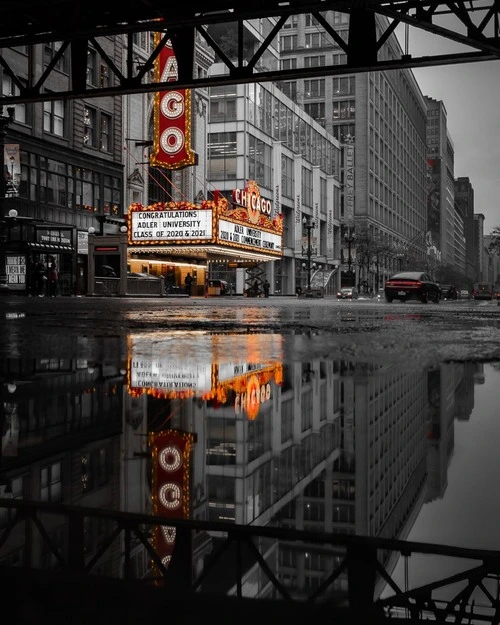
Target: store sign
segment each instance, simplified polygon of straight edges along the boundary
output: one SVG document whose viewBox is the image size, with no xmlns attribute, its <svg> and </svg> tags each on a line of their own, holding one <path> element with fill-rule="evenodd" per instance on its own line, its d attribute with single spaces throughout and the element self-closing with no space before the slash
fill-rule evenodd
<svg viewBox="0 0 500 625">
<path fill-rule="evenodd" d="M 348 225 L 352 225 L 354 222 L 354 204 L 355 200 L 354 187 L 354 143 L 346 143 L 344 149 L 344 177 L 345 183 L 344 202 L 345 220 Z"/>
<path fill-rule="evenodd" d="M 151 165 L 172 169 L 178 169 L 196 163 L 196 154 L 191 148 L 191 91 L 187 89 L 177 89 L 155 93 L 154 105 L 154 146 L 151 158 Z M 166 44 L 162 49 L 155 63 L 156 81 L 164 83 L 178 80 L 178 65 L 170 39 Z M 155 33 L 155 47 L 160 44 L 160 33 Z"/>
<path fill-rule="evenodd" d="M 218 242 L 222 244 L 244 248 L 251 250 L 280 255 L 282 254 L 282 236 L 257 228 L 231 222 L 220 218 L 218 228 Z"/>
<path fill-rule="evenodd" d="M 190 209 L 188 210 L 173 210 L 169 211 L 159 210 L 146 210 L 132 211 L 130 215 L 131 220 L 130 239 L 132 243 L 170 242 L 181 240 L 189 242 L 204 240 L 211 240 L 213 236 L 212 229 L 212 211 L 203 209 Z"/>
<path fill-rule="evenodd" d="M 6 263 L 7 285 L 26 285 L 26 256 L 8 255 L 6 257 Z"/>
<path fill-rule="evenodd" d="M 77 236 L 77 254 L 81 254 L 88 255 L 88 231 L 78 231 Z"/>
<path fill-rule="evenodd" d="M 62 245 L 71 246 L 72 242 L 71 230 L 55 229 L 42 229 L 38 228 L 36 232 L 36 241 L 41 243 L 58 245 Z"/>
</svg>

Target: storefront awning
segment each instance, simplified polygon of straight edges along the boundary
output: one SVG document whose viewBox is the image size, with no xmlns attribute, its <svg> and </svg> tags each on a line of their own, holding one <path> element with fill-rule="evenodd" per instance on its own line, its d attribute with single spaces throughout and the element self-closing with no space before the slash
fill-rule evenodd
<svg viewBox="0 0 500 625">
<path fill-rule="evenodd" d="M 251 260 L 259 263 L 279 260 L 280 257 L 275 255 L 272 256 L 243 250 L 214 245 L 210 246 L 166 246 L 128 246 L 128 252 L 132 254 L 160 254 L 174 256 L 182 256 L 209 259 L 214 257 L 223 258 L 227 257 L 240 259 Z"/>
<path fill-rule="evenodd" d="M 28 242 L 27 245 L 30 250 L 42 252 L 68 253 L 73 253 L 75 249 L 71 246 L 65 245 L 44 243 L 34 242 Z"/>
</svg>

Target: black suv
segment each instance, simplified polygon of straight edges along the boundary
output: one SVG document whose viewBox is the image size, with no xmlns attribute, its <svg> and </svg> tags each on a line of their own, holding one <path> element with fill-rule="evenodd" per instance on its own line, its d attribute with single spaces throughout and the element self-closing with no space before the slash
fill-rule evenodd
<svg viewBox="0 0 500 625">
<path fill-rule="evenodd" d="M 441 299 L 452 299 L 456 300 L 458 297 L 457 289 L 454 285 L 446 284 L 442 284 L 444 285 L 440 285 L 441 297 Z"/>
</svg>

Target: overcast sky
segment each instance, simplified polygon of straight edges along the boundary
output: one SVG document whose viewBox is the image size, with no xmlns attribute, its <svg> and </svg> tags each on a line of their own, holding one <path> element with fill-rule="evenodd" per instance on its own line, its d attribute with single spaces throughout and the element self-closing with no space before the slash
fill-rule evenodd
<svg viewBox="0 0 500 625">
<path fill-rule="evenodd" d="M 474 190 L 475 205 L 474 212 L 485 214 L 484 234 L 489 234 L 495 226 L 500 226 L 500 60 L 481 63 L 474 63 L 451 65 L 413 70 L 415 76 L 423 94 L 443 102 L 447 111 L 448 129 L 455 148 L 455 177 L 469 177 Z M 471 50 L 436 35 L 417 29 L 409 28 L 410 41 L 409 50 L 412 55 L 419 56 Z"/>
</svg>

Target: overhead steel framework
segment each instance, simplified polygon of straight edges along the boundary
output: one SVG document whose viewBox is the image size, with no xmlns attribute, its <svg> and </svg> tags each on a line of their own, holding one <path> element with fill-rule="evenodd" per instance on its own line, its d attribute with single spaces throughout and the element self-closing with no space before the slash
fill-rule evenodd
<svg viewBox="0 0 500 625">
<path fill-rule="evenodd" d="M 15 95 L 0 95 L 0 105 L 52 100 L 159 91 L 163 89 L 203 87 L 226 84 L 291 80 L 308 77 L 497 60 L 500 56 L 499 0 L 458 0 L 443 2 L 436 0 L 291 0 L 287 2 L 272 0 L 211 0 L 210 12 L 206 12 L 207 3 L 196 0 L 185 0 L 174 5 L 163 0 L 3 0 L 0 4 L 0 65 L 16 86 Z M 347 63 L 339 65 L 290 69 L 269 68 L 262 60 L 269 46 L 277 46 L 280 32 L 289 18 L 300 14 L 311 14 L 315 19 L 315 26 L 346 55 Z M 405 48 L 399 58 L 381 58 L 380 49 L 401 23 L 423 30 L 461 45 L 463 51 L 414 57 Z M 136 64 L 130 44 L 123 66 L 107 55 L 100 43 L 104 37 L 126 37 L 130 42 L 136 32 L 162 32 L 160 40 L 145 63 Z M 200 78 L 194 75 L 193 61 L 195 36 L 225 65 L 225 74 Z M 179 64 L 177 81 L 155 82 L 151 70 L 158 55 L 170 38 Z M 112 86 L 97 88 L 87 84 L 87 53 L 90 48 L 98 51 L 113 77 Z M 244 46 L 245 21 L 271 17 L 272 26 L 264 41 L 254 47 Z M 50 78 L 63 54 L 71 56 L 71 70 L 67 89 L 48 92 Z M 58 50 L 48 66 L 37 71 L 30 54 L 30 45 L 58 42 Z M 234 33 L 237 53 L 230 58 L 212 33 L 216 25 L 224 25 Z M 325 18 L 329 10 L 349 14 L 348 36 L 343 39 Z M 5 55 L 7 47 L 21 50 L 14 65 L 10 55 Z M 385 17 L 381 22 L 377 15 Z"/>
</svg>

